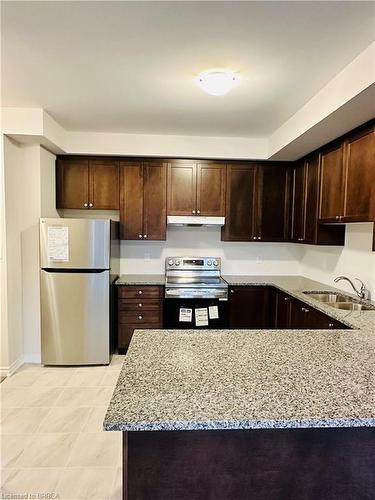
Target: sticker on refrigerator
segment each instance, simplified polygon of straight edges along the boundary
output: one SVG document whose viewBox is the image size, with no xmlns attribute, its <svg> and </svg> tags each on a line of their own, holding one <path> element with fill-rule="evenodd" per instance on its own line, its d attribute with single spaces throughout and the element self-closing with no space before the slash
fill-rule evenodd
<svg viewBox="0 0 375 500">
<path fill-rule="evenodd" d="M 68 262 L 69 260 L 69 238 L 68 227 L 64 226 L 49 226 L 48 229 L 48 259 L 53 261 Z"/>
<path fill-rule="evenodd" d="M 179 313 L 179 322 L 191 322 L 192 320 L 192 309 L 190 308 L 180 308 Z"/>
<path fill-rule="evenodd" d="M 209 306 L 208 310 L 209 312 L 209 319 L 219 319 L 219 315 L 218 306 Z"/>
<path fill-rule="evenodd" d="M 196 326 L 208 326 L 208 312 L 207 308 L 198 308 L 196 309 L 195 310 L 195 322 Z"/>
</svg>

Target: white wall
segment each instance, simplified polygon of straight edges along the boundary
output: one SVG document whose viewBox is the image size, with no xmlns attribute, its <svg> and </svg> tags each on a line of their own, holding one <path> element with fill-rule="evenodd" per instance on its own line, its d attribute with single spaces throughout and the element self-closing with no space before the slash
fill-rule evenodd
<svg viewBox="0 0 375 500">
<path fill-rule="evenodd" d="M 374 299 L 375 297 L 375 252 L 372 251 L 373 224 L 350 224 L 346 226 L 346 236 L 345 247 L 341 248 L 337 247 L 326 247 L 304 246 L 304 251 L 301 260 L 301 274 L 305 276 L 327 284 L 332 285 L 347 291 L 352 291 L 350 285 L 343 281 L 335 285 L 333 279 L 339 275 L 343 275 L 353 278 L 357 277 L 361 279 L 371 291 Z"/>
<path fill-rule="evenodd" d="M 24 361 L 40 361 L 40 319 L 38 234 L 39 220 L 40 216 L 59 216 L 54 208 L 55 171 L 55 156 L 36 145 L 23 146 L 4 136 L 4 157 L 5 219 L 6 223 L 5 240 L 5 250 L 3 263 L 2 282 L 6 287 L 7 294 L 2 313 L 2 344 L 7 348 L 2 352 L 1 365 L 2 372 L 12 372 L 16 366 Z"/>
<path fill-rule="evenodd" d="M 165 257 L 181 255 L 214 256 L 221 257 L 223 261 L 222 274 L 299 274 L 300 270 L 299 260 L 301 253 L 301 248 L 296 245 L 285 243 L 241 243 L 221 242 L 220 237 L 220 228 L 168 227 L 167 242 L 149 242 L 125 241 L 121 242 L 121 274 L 148 273 L 153 274 L 164 273 L 164 267 Z"/>
</svg>

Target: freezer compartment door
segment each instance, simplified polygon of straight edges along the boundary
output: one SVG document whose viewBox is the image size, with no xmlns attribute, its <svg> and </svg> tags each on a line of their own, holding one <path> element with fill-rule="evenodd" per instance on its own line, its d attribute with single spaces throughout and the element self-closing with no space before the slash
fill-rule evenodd
<svg viewBox="0 0 375 500">
<path fill-rule="evenodd" d="M 81 269 L 108 269 L 110 266 L 110 220 L 86 219 L 73 219 L 65 218 L 47 219 L 40 219 L 40 268 Z"/>
<path fill-rule="evenodd" d="M 108 364 L 110 360 L 109 271 L 86 273 L 57 272 L 41 270 L 41 331 L 42 363 L 46 365 L 73 365 Z"/>
</svg>

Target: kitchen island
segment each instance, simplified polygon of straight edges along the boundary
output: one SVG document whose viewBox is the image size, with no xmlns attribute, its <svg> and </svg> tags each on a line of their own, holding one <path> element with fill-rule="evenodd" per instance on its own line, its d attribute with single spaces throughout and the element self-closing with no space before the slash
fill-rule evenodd
<svg viewBox="0 0 375 500">
<path fill-rule="evenodd" d="M 353 330 L 178 330 L 139 330 L 135 332 L 104 422 L 105 430 L 123 431 L 124 440 L 124 498 L 165 500 L 246 499 L 264 500 L 373 499 L 375 488 L 375 356 L 375 312 L 328 311 L 328 306 L 320 305 L 322 309 L 350 325 Z M 273 284 L 314 305 L 313 300 L 302 296 L 296 288 L 278 284 L 273 279 Z"/>
</svg>

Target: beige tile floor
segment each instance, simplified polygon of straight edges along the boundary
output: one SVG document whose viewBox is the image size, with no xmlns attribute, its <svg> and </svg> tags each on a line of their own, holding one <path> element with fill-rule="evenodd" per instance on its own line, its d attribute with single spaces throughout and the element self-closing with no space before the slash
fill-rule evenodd
<svg viewBox="0 0 375 500">
<path fill-rule="evenodd" d="M 0 386 L 0 396 L 1 412 L 0 416 L 1 482 L 0 497 L 21 498 L 42 498 L 42 494 L 51 493 L 53 498 L 77 500 L 82 499 L 121 500 L 122 496 L 121 441 L 121 433 L 102 431 L 102 422 L 122 365 L 124 356 L 115 355 L 109 367 L 43 367 L 36 365 L 25 365 L 15 374 L 3 381 Z"/>
</svg>

